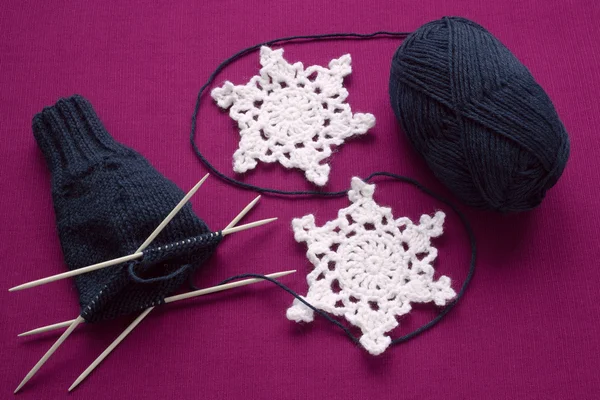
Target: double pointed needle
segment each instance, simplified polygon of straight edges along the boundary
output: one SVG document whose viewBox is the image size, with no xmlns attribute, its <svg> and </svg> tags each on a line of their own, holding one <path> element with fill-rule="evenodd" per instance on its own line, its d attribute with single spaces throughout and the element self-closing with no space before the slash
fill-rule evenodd
<svg viewBox="0 0 600 400">
<path fill-rule="evenodd" d="M 69 389 L 70 392 L 93 371 L 113 350 L 128 335 L 155 307 L 149 307 L 140 314 L 100 355 L 77 379 Z M 246 226 L 250 229 L 251 225 L 256 226 L 265 224 L 267 220 L 260 221 L 236 227 L 235 225 L 249 212 L 260 199 L 260 196 L 258 196 L 248 204 L 227 226 L 222 232 L 223 236 L 227 234 L 226 232 L 232 233 Z M 191 297 L 198 296 L 215 291 L 224 290 L 235 286 L 235 282 L 230 284 L 222 285 L 220 289 L 214 290 L 215 288 L 186 293 L 168 298 L 172 301 L 182 300 Z M 291 272 L 287 271 L 282 274 L 286 275 Z M 271 218 L 272 221 L 278 218 Z M 167 303 L 167 298 L 164 302 Z"/>
<path fill-rule="evenodd" d="M 69 336 L 80 323 L 84 322 L 83 317 L 79 316 L 76 319 L 33 330 L 18 336 L 25 336 L 25 334 L 31 334 L 53 329 L 57 329 L 68 325 L 67 329 L 54 344 L 30 371 L 13 393 L 17 393 L 35 374 Z M 134 254 L 127 256 L 129 260 L 143 256 L 143 251 L 158 235 L 177 213 L 194 194 L 208 177 L 209 173 L 201 179 L 159 225 Z M 224 236 L 229 234 L 259 226 L 276 220 L 278 218 L 273 218 L 262 220 L 239 226 L 234 226 L 256 203 L 261 196 L 258 196 L 236 216 L 232 222 L 220 233 Z M 86 270 L 81 272 L 84 268 L 69 272 L 79 272 L 65 276 L 61 273 L 59 277 L 55 276 L 32 282 L 10 289 L 17 290 L 35 286 L 56 280 L 89 272 L 92 270 L 103 268 L 123 262 L 123 256 L 121 258 L 93 265 L 85 268 Z M 144 312 L 146 315 L 152 310 L 150 309 Z M 129 329 L 130 332 L 135 326 Z"/>
<path fill-rule="evenodd" d="M 140 314 L 109 346 L 78 378 L 68 390 L 71 391 L 92 372 L 129 333 L 155 308 L 150 306 Z M 240 230 L 247 229 L 254 226 L 258 226 L 278 218 L 273 218 L 269 220 L 265 220 L 236 227 L 235 226 L 254 206 L 260 198 L 258 195 L 254 200 L 245 207 L 227 226 L 222 232 L 223 235 L 228 234 L 224 232 L 232 233 Z M 213 288 L 182 294 L 169 298 L 169 302 L 180 300 L 213 292 L 237 286 L 236 283 L 222 285 L 217 289 Z M 245 281 L 237 282 L 238 285 L 252 283 L 258 280 L 250 279 Z M 286 271 L 286 272 L 275 274 L 278 276 L 286 275 L 292 272 Z M 164 303 L 168 303 L 167 298 Z"/>
<path fill-rule="evenodd" d="M 23 290 L 59 280 L 79 275 L 137 259 L 143 256 L 143 251 L 155 238 L 192 196 L 208 176 L 208 173 L 182 200 L 171 212 L 140 247 L 135 253 L 129 255 L 106 261 L 70 271 L 26 283 L 10 288 L 8 292 Z M 225 228 L 221 232 L 222 236 L 249 229 L 271 222 L 278 218 L 271 218 L 257 221 L 239 226 L 234 226 L 256 203 L 261 198 L 258 196 Z"/>
<path fill-rule="evenodd" d="M 58 348 L 69 336 L 73 331 L 84 319 L 79 315 L 69 326 L 68 328 L 44 355 L 29 372 L 14 391 L 15 394 L 26 384 L 52 355 Z"/>
<path fill-rule="evenodd" d="M 121 342 L 155 307 L 150 307 L 141 314 L 115 339 L 73 383 L 68 390 L 71 391 L 81 383 Z M 263 280 L 259 278 L 252 278 L 216 286 L 183 294 L 165 298 L 164 303 L 170 303 L 190 298 L 204 295 L 237 287 L 252 284 Z M 274 279 L 297 272 L 294 270 L 290 270 L 271 274 L 265 276 Z"/>
<path fill-rule="evenodd" d="M 242 210 L 222 231 L 223 236 L 243 230 L 248 229 L 262 225 L 276 220 L 278 218 L 271 218 L 257 221 L 239 226 L 235 226 L 256 204 L 260 200 L 261 196 L 259 195 Z M 66 327 L 76 320 L 70 320 L 41 327 L 22 333 L 17 336 L 21 337 L 28 336 L 49 331 Z"/>
<path fill-rule="evenodd" d="M 83 316 L 79 316 L 74 320 L 72 321 L 68 328 L 38 362 L 33 367 L 14 391 L 16 393 L 27 383 L 52 355 L 69 336 L 78 325 L 84 321 Z M 204 182 L 208 178 L 209 174 L 206 174 L 184 197 L 151 234 L 138 249 L 135 253 L 141 253 L 164 228 L 185 204 L 194 194 Z"/>
<path fill-rule="evenodd" d="M 63 328 L 68 326 L 75 321 L 74 319 L 72 320 L 64 321 L 62 322 L 49 325 L 38 328 L 18 334 L 18 337 L 23 337 L 45 332 L 49 331 Z"/>
<path fill-rule="evenodd" d="M 145 250 L 164 228 L 174 217 L 196 192 L 209 176 L 207 173 L 184 197 L 150 235 L 138 249 L 135 253 L 122 257 L 81 268 L 52 276 L 40 279 L 10 288 L 9 291 L 16 291 L 29 288 L 48 283 L 67 278 L 90 272 L 139 258 L 143 255 L 143 250 Z"/>
</svg>

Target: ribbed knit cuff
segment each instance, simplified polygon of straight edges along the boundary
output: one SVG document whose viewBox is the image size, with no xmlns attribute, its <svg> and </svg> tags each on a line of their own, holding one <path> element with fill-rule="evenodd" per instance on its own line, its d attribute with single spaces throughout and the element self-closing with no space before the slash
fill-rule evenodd
<svg viewBox="0 0 600 400">
<path fill-rule="evenodd" d="M 33 118 L 33 130 L 34 136 L 48 163 L 53 173 L 60 169 L 77 170 L 87 168 L 90 164 L 94 163 L 111 154 L 127 152 L 127 148 L 114 140 L 106 130 L 89 102 L 81 96 L 75 95 L 68 98 L 60 99 L 55 105 L 45 108 Z"/>
</svg>

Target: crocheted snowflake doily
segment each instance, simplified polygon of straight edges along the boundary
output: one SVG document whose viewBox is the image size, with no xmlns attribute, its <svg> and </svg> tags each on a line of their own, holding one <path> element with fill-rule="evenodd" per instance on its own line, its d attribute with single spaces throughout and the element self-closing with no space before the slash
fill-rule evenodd
<svg viewBox="0 0 600 400">
<path fill-rule="evenodd" d="M 351 58 L 349 54 L 330 61 L 329 69 L 319 66 L 311 66 L 305 69 L 300 61 L 291 65 L 283 58 L 283 49 L 273 50 L 263 46 L 260 51 L 261 75 L 253 76 L 247 84 L 236 86 L 228 81 L 220 88 L 216 88 L 210 93 L 219 106 L 225 109 L 230 108 L 229 115 L 238 122 L 241 137 L 238 150 L 234 154 L 234 171 L 242 173 L 255 168 L 258 160 L 268 163 L 278 162 L 287 168 L 298 168 L 304 171 L 306 179 L 320 186 L 326 184 L 330 170 L 325 160 L 332 154 L 332 146 L 340 146 L 348 137 L 365 134 L 376 123 L 373 114 L 352 114 L 350 106 L 345 101 L 349 93 L 343 86 L 343 78 L 351 73 Z"/>
<path fill-rule="evenodd" d="M 391 338 L 385 334 L 398 326 L 397 317 L 409 313 L 412 303 L 432 302 L 441 307 L 455 296 L 449 277 L 443 276 L 434 281 L 434 269 L 431 264 L 437 256 L 437 249 L 431 246 L 431 238 L 440 236 L 443 232 L 444 212 L 437 211 L 434 216 L 422 215 L 417 226 L 407 218 L 394 219 L 390 208 L 380 206 L 373 200 L 374 186 L 354 177 L 348 196 L 352 204 L 346 208 L 339 210 L 337 219 L 328 222 L 322 227 L 316 227 L 313 214 L 292 221 L 296 242 L 306 242 L 308 246 L 307 257 L 316 268 L 307 275 L 309 290 L 304 299 L 317 308 L 337 316 L 343 316 L 362 331 L 360 342 L 367 351 L 374 355 L 380 354 L 391 344 Z M 299 322 L 311 322 L 314 317 L 313 311 L 297 299 L 287 311 L 287 318 Z"/>
</svg>

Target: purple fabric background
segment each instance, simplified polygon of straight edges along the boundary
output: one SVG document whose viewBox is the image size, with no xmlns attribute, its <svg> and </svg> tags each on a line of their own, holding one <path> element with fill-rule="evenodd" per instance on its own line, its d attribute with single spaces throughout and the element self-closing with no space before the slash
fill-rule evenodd
<svg viewBox="0 0 600 400">
<path fill-rule="evenodd" d="M 88 97 L 114 138 L 140 151 L 160 171 L 187 191 L 206 171 L 193 154 L 188 139 L 190 120 L 197 91 L 220 61 L 244 47 L 280 36 L 347 31 L 410 30 L 445 15 L 459 15 L 475 20 L 497 35 L 530 70 L 552 99 L 571 137 L 572 154 L 565 172 L 540 208 L 526 214 L 503 216 L 466 209 L 476 231 L 480 252 L 476 276 L 462 303 L 436 328 L 375 358 L 352 345 L 341 332 L 321 319 L 303 327 L 285 319 L 285 311 L 293 299 L 276 287 L 265 283 L 161 308 L 152 313 L 76 391 L 74 397 L 94 399 L 121 398 L 192 399 L 202 398 L 297 399 L 438 399 L 596 399 L 600 390 L 598 283 L 600 277 L 598 236 L 600 171 L 598 167 L 600 112 L 599 7 L 596 0 L 488 1 L 481 0 L 352 2 L 210 1 L 141 2 L 38 2 L 34 5 L 12 0 L 4 2 L 0 16 L 0 169 L 3 189 L 0 198 L 0 328 L 0 397 L 9 399 L 16 385 L 55 340 L 56 333 L 22 340 L 15 335 L 27 329 L 76 317 L 78 310 L 74 286 L 67 280 L 9 295 L 9 286 L 65 271 L 55 227 L 48 172 L 31 134 L 31 116 L 60 97 L 78 93 Z M 346 80 L 353 111 L 374 113 L 378 123 L 367 137 L 349 142 L 333 156 L 329 189 L 346 189 L 352 176 L 382 169 L 411 176 L 437 190 L 443 190 L 403 137 L 389 105 L 387 87 L 390 59 L 400 40 L 380 39 L 368 41 L 334 41 L 284 46 L 287 60 L 322 65 L 346 52 L 353 56 L 353 74 Z M 294 200 L 265 197 L 245 221 L 275 216 L 281 219 L 271 227 L 231 235 L 196 280 L 204 287 L 242 272 L 268 273 L 296 267 L 300 272 L 281 280 L 302 294 L 307 290 L 305 276 L 310 266 L 304 255 L 306 248 L 294 241 L 289 220 L 313 212 L 319 225 L 334 217 L 347 200 Z M 112 323 L 78 329 L 19 395 L 24 400 L 65 397 L 68 386 L 132 319 L 126 318 Z M 236 148 L 237 132 L 229 117 L 204 97 L 199 120 L 198 145 L 218 168 L 231 175 L 231 155 Z M 221 229 L 255 194 L 234 188 L 212 177 L 191 202 L 212 229 Z M 467 274 L 468 242 L 456 217 L 448 212 L 445 235 L 435 242 L 439 250 L 437 270 L 452 277 L 457 288 Z M 393 208 L 396 217 L 431 213 L 441 205 L 405 185 L 380 180 L 375 199 Z M 288 189 L 308 187 L 299 171 L 284 171 L 279 165 L 260 166 L 245 178 L 250 183 Z M 216 81 L 246 82 L 259 68 L 257 52 L 225 70 Z M 435 314 L 426 305 L 407 317 L 395 336 L 415 328 Z"/>
</svg>

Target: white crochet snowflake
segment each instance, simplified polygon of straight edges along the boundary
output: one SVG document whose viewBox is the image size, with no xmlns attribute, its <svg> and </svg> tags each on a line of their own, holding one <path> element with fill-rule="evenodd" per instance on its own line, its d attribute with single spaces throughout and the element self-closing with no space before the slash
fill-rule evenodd
<svg viewBox="0 0 600 400">
<path fill-rule="evenodd" d="M 309 288 L 305 299 L 317 308 L 337 316 L 343 316 L 362 331 L 360 342 L 367 351 L 374 355 L 380 354 L 391 344 L 391 338 L 385 334 L 398 326 L 397 317 L 409 313 L 412 303 L 432 302 L 441 307 L 455 296 L 449 277 L 443 276 L 434 281 L 434 269 L 431 264 L 437 256 L 437 249 L 431 246 L 431 238 L 440 236 L 443 232 L 444 212 L 437 211 L 434 216 L 422 215 L 418 226 L 414 224 L 407 218 L 394 219 L 390 208 L 379 206 L 373 199 L 375 185 L 367 184 L 358 178 L 353 178 L 349 198 L 352 203 L 349 207 L 339 210 L 337 219 L 327 222 L 323 227 L 316 227 L 313 214 L 291 221 L 296 241 L 308 243 L 307 257 L 316 268 L 306 276 Z M 293 304 L 287 311 L 287 318 L 299 322 L 311 322 L 314 317 L 313 311 L 298 300 L 294 300 Z"/>
<path fill-rule="evenodd" d="M 298 168 L 304 170 L 307 179 L 319 186 L 326 184 L 330 170 L 325 160 L 332 154 L 332 146 L 340 146 L 348 137 L 365 134 L 376 123 L 373 114 L 352 114 L 350 106 L 345 101 L 349 93 L 343 86 L 343 78 L 351 73 L 351 58 L 349 54 L 330 61 L 329 69 L 319 66 L 311 66 L 305 69 L 300 61 L 291 65 L 283 58 L 283 49 L 275 50 L 263 46 L 260 51 L 261 75 L 253 76 L 247 84 L 236 86 L 228 81 L 220 88 L 216 88 L 210 93 L 219 106 L 225 109 L 230 108 L 229 115 L 238 122 L 241 137 L 238 150 L 234 154 L 234 171 L 242 173 L 255 168 L 258 160 L 268 163 L 278 162 L 287 168 Z"/>
</svg>

